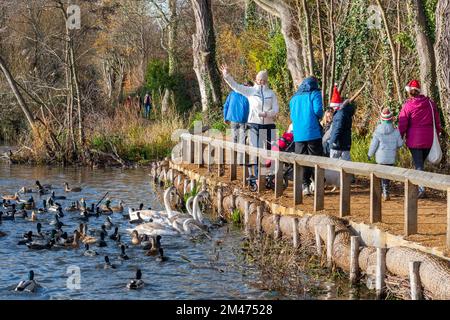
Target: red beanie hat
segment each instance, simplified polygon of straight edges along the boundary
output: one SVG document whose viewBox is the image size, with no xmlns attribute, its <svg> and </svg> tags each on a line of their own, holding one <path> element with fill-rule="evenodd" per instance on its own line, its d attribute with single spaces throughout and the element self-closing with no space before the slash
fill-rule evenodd
<svg viewBox="0 0 450 320">
<path fill-rule="evenodd" d="M 412 89 L 419 91 L 417 92 L 421 92 L 421 88 L 420 83 L 418 80 L 411 80 L 405 88 L 405 90 L 409 93 Z"/>
<path fill-rule="evenodd" d="M 343 102 L 336 84 L 335 83 L 333 90 L 333 92 L 330 103 L 330 107 L 334 107 L 332 108 L 339 110 L 342 105 Z"/>
</svg>

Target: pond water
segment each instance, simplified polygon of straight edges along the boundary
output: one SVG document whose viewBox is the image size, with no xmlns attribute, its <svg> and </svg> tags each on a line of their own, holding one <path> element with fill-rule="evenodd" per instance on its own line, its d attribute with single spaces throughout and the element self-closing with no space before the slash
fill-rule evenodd
<svg viewBox="0 0 450 320">
<path fill-rule="evenodd" d="M 165 235 L 162 240 L 162 245 L 169 260 L 165 262 L 159 262 L 153 257 L 145 256 L 142 249 L 130 245 L 127 251 L 130 260 L 122 262 L 118 259 L 120 251 L 117 245 L 107 237 L 108 246 L 103 248 L 92 246 L 100 255 L 95 257 L 84 257 L 84 248 L 74 249 L 34 251 L 17 244 L 25 232 L 36 229 L 36 223 L 18 219 L 14 221 L 3 221 L 0 225 L 0 230 L 8 235 L 0 238 L 0 299 L 264 299 L 300 299 L 296 296 L 281 296 L 276 292 L 261 290 L 253 285 L 258 282 L 258 270 L 247 264 L 241 256 L 240 252 L 243 236 L 241 230 L 229 224 L 211 231 L 210 238 L 191 238 L 183 235 L 170 237 Z M 64 208 L 72 202 L 84 197 L 90 203 L 99 201 L 107 191 L 115 204 L 119 200 L 124 200 L 125 208 L 132 207 L 136 208 L 141 202 L 155 209 L 163 209 L 160 191 L 154 190 L 147 173 L 148 169 L 135 169 L 125 170 L 113 168 L 105 169 L 41 167 L 10 165 L 0 162 L 0 195 L 12 194 L 24 186 L 32 187 L 37 179 L 44 184 L 52 184 L 57 195 L 65 195 L 68 199 L 59 201 Z M 20 280 L 26 279 L 29 270 L 34 270 L 36 281 L 42 286 L 36 294 L 26 294 L 14 292 L 14 288 Z M 120 213 L 115 213 L 111 217 L 118 226 L 124 242 L 130 243 L 130 237 L 126 229 L 132 227 Z M 66 226 L 62 228 L 70 234 L 79 225 L 78 212 L 65 212 L 65 216 L 61 220 Z M 134 277 L 137 267 L 142 270 L 145 287 L 138 291 L 126 290 L 125 285 Z M 79 268 L 81 277 L 80 289 L 72 289 L 67 285 L 70 274 L 70 268 Z M 49 231 L 53 228 L 48 223 L 55 218 L 52 212 L 38 215 L 44 231 Z M 305 297 L 313 299 L 331 299 L 336 297 L 334 284 L 324 283 L 327 293 L 318 297 Z M 82 192 L 64 194 L 63 183 L 67 181 L 70 185 L 82 186 Z M 89 218 L 88 227 L 99 229 L 107 217 Z M 117 269 L 103 269 L 104 255 L 109 256 L 113 264 L 117 264 Z M 43 200 L 36 194 L 27 194 L 26 198 L 33 196 L 39 208 Z M 340 298 L 347 299 L 354 295 L 344 293 Z"/>
</svg>

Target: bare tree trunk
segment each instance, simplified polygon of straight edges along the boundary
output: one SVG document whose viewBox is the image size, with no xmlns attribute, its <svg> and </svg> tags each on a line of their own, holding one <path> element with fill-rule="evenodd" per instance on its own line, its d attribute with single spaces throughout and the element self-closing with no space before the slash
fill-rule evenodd
<svg viewBox="0 0 450 320">
<path fill-rule="evenodd" d="M 331 0 L 331 2 L 329 14 L 330 36 L 331 37 L 330 52 L 331 65 L 330 72 L 330 81 L 329 96 L 329 100 L 331 100 L 332 95 L 335 82 L 336 57 L 336 53 L 335 32 L 335 24 L 333 20 L 334 14 L 334 0 Z"/>
<path fill-rule="evenodd" d="M 398 102 L 401 103 L 403 100 L 403 91 L 401 90 L 399 73 L 398 72 L 399 69 L 397 65 L 397 55 L 396 51 L 389 26 L 385 12 L 384 8 L 381 4 L 380 0 L 376 0 L 378 6 L 379 6 L 381 13 L 383 21 L 385 27 L 385 31 L 387 35 L 388 41 L 390 48 L 392 60 L 393 73 L 394 81 L 397 93 Z"/>
<path fill-rule="evenodd" d="M 35 125 L 35 121 L 30 110 L 28 106 L 24 100 L 22 95 L 18 88 L 16 83 L 5 62 L 1 56 L 0 57 L 0 68 L 2 71 L 5 77 L 21 108 L 26 117 L 31 128 L 34 134 L 36 128 Z"/>
<path fill-rule="evenodd" d="M 305 76 L 304 67 L 302 64 L 303 59 L 302 52 L 302 48 L 297 41 L 300 31 L 295 28 L 295 19 L 288 4 L 282 0 L 255 0 L 256 4 L 266 11 L 281 19 L 281 30 L 286 44 L 287 54 L 287 65 L 292 77 L 295 88 L 302 82 Z"/>
<path fill-rule="evenodd" d="M 193 45 L 194 69 L 199 83 L 202 103 L 202 111 L 208 111 L 211 107 L 218 106 L 221 102 L 221 84 L 216 61 L 215 35 L 214 31 L 211 4 L 211 0 L 191 0 L 196 24 L 196 32 L 193 36 Z"/>
<path fill-rule="evenodd" d="M 420 66 L 420 76 L 422 87 L 424 94 L 431 97 L 437 101 L 437 91 L 436 84 L 437 80 L 436 75 L 436 64 L 433 45 L 431 40 L 426 31 L 427 29 L 427 25 L 423 2 L 420 0 L 411 0 L 407 2 L 410 15 L 412 17 L 416 35 L 416 47 L 419 58 Z"/>
<path fill-rule="evenodd" d="M 167 47 L 169 66 L 169 76 L 174 77 L 178 68 L 178 56 L 177 52 L 178 40 L 178 28 L 179 20 L 178 22 L 177 4 L 177 0 L 169 0 L 169 4 L 170 16 L 168 19 L 168 43 Z M 174 94 L 173 89 L 166 89 L 165 91 L 161 110 L 164 114 L 168 109 L 170 101 L 174 102 Z"/>
<path fill-rule="evenodd" d="M 316 0 L 316 10 L 318 27 L 319 31 L 320 41 L 322 60 L 322 99 L 323 103 L 325 103 L 327 88 L 327 58 L 324 38 L 322 25 L 321 21 L 320 6 L 320 0 Z"/>
<path fill-rule="evenodd" d="M 306 42 L 308 50 L 308 59 L 309 75 L 313 75 L 314 73 L 314 65 L 315 67 L 314 58 L 314 54 L 312 44 L 311 24 L 310 17 L 309 9 L 306 0 L 302 0 L 302 5 L 305 16 L 306 28 Z"/>
<path fill-rule="evenodd" d="M 446 152 L 450 146 L 449 145 L 448 129 L 450 128 L 450 25 L 448 22 L 450 15 L 450 0 L 439 0 L 436 10 L 436 37 L 435 46 L 436 68 L 438 84 L 442 113 L 442 117 L 444 121 L 446 129 L 442 140 L 445 144 L 444 149 Z M 448 155 L 445 151 L 443 155 Z"/>
</svg>

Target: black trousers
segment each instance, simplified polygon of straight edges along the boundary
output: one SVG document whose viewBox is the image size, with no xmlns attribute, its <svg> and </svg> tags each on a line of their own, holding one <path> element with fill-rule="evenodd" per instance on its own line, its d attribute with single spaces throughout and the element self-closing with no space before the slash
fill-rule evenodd
<svg viewBox="0 0 450 320">
<path fill-rule="evenodd" d="M 298 154 L 310 155 L 319 156 L 323 156 L 323 151 L 322 138 L 314 140 L 301 142 L 295 142 L 295 153 Z M 314 170 L 310 167 L 305 167 L 304 171 L 303 184 L 305 186 L 309 186 L 311 182 L 311 177 L 314 177 Z"/>
</svg>

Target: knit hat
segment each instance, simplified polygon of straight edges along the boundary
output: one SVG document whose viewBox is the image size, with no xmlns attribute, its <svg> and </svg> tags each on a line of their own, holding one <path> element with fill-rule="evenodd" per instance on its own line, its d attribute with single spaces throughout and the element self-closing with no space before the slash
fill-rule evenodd
<svg viewBox="0 0 450 320">
<path fill-rule="evenodd" d="M 411 80 L 405 88 L 405 90 L 409 93 L 412 89 L 416 90 L 420 92 L 421 90 L 420 82 L 417 80 Z"/>
<path fill-rule="evenodd" d="M 336 84 L 335 83 L 333 90 L 333 92 L 330 103 L 330 107 L 332 107 L 336 110 L 339 110 L 342 105 L 343 102 Z"/>
<path fill-rule="evenodd" d="M 388 108 L 384 108 L 381 112 L 380 118 L 384 121 L 392 121 L 393 117 L 393 115 L 392 111 Z"/>
<path fill-rule="evenodd" d="M 257 80 L 263 80 L 268 81 L 268 74 L 267 70 L 263 70 L 259 72 L 256 77 Z"/>
</svg>

